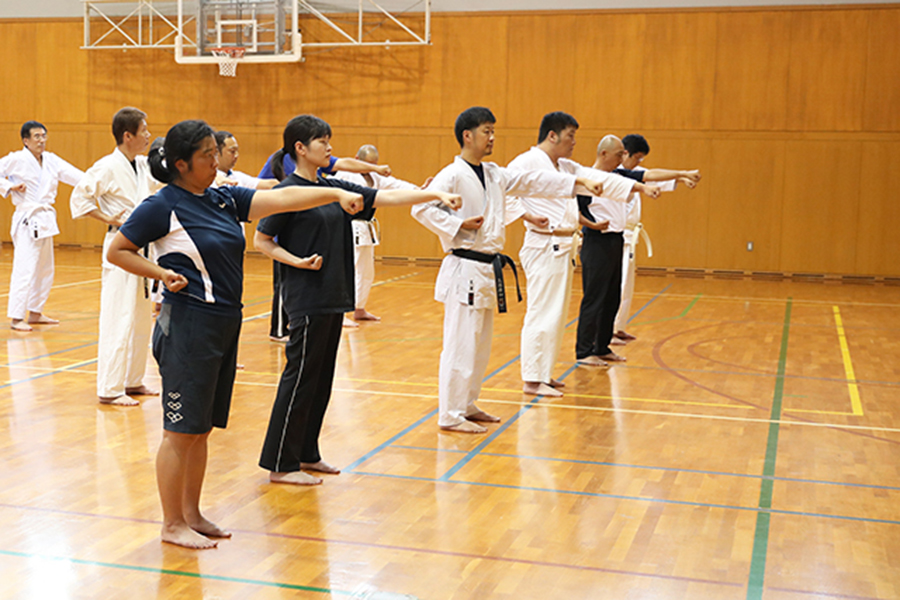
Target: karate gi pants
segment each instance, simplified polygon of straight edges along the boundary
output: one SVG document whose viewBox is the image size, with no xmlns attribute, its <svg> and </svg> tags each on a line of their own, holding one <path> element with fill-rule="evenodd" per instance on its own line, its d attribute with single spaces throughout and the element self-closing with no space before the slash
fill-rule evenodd
<svg viewBox="0 0 900 600">
<path fill-rule="evenodd" d="M 619 308 L 621 292 L 623 237 L 622 232 L 604 233 L 586 229 L 581 252 L 583 297 L 581 304 L 577 331 L 576 358 L 581 359 L 590 356 L 602 356 L 610 353 L 609 344 L 613 336 L 615 318 Z"/>
<path fill-rule="evenodd" d="M 366 246 L 355 246 L 355 289 L 356 291 L 355 304 L 356 309 L 364 309 L 368 300 L 371 288 L 374 281 L 375 272 L 374 257 L 374 246 L 368 245 Z"/>
<path fill-rule="evenodd" d="M 300 463 L 315 463 L 321 460 L 318 443 L 319 436 L 332 389 L 337 354 L 341 336 L 343 313 L 322 315 L 309 315 L 292 317 L 290 329 L 290 339 L 285 348 L 286 364 L 281 377 L 259 463 L 261 467 L 273 472 L 292 472 L 300 470 Z"/>
<path fill-rule="evenodd" d="M 54 271 L 53 237 L 34 239 L 32 229 L 20 225 L 13 235 L 14 251 L 8 302 L 8 318 L 26 320 L 29 312 L 42 313 L 53 283 Z"/>
<path fill-rule="evenodd" d="M 621 296 L 620 305 L 616 318 L 614 327 L 615 331 L 624 331 L 630 316 L 636 272 L 635 247 L 632 243 L 625 243 L 623 248 Z"/>
<path fill-rule="evenodd" d="M 519 255 L 526 276 L 527 286 L 527 308 L 521 334 L 521 372 L 523 381 L 550 383 L 553 369 L 559 354 L 567 317 L 574 269 L 570 252 L 556 253 L 551 246 L 544 248 L 522 248 Z"/>
<path fill-rule="evenodd" d="M 152 324 L 152 311 L 149 299 L 145 298 L 144 278 L 127 272 L 113 265 L 105 265 L 102 270 L 97 373 L 97 393 L 99 397 L 110 398 L 124 395 L 126 388 L 134 388 L 142 385 L 146 367 Z M 104 256 L 115 233 L 107 233 L 104 245 Z"/>
<path fill-rule="evenodd" d="M 461 424 L 467 415 L 478 413 L 475 403 L 479 395 L 490 355 L 493 323 L 493 308 L 478 309 L 449 298 L 444 304 L 443 348 L 441 355 L 439 373 L 439 426 L 453 426 Z"/>
<path fill-rule="evenodd" d="M 270 320 L 270 336 L 280 338 L 288 335 L 288 331 L 289 317 L 284 305 L 282 293 L 281 272 L 282 267 L 277 261 L 273 261 L 273 296 Z"/>
</svg>

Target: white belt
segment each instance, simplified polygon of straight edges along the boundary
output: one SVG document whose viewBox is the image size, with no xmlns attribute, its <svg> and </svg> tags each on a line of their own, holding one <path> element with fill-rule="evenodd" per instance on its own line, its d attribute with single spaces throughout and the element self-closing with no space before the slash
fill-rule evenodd
<svg viewBox="0 0 900 600">
<path fill-rule="evenodd" d="M 633 231 L 634 239 L 633 243 L 636 248 L 640 239 L 643 239 L 647 247 L 647 253 L 648 257 L 653 257 L 652 245 L 651 241 L 647 232 L 643 227 L 642 223 L 638 223 Z"/>
</svg>

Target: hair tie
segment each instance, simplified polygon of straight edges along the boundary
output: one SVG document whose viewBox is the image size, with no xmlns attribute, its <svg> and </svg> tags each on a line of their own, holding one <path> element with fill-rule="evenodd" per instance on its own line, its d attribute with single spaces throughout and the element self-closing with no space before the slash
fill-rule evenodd
<svg viewBox="0 0 900 600">
<path fill-rule="evenodd" d="M 157 150 L 160 156 L 164 158 L 165 156 L 165 152 L 164 147 L 160 146 Z"/>
</svg>

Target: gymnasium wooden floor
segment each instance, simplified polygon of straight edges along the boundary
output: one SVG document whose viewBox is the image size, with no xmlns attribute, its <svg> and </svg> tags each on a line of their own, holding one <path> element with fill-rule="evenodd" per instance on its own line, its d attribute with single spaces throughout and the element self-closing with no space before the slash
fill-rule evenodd
<svg viewBox="0 0 900 600">
<path fill-rule="evenodd" d="M 569 327 L 557 373 L 567 382 L 565 398 L 551 400 L 521 395 L 518 358 L 523 303 L 497 319 L 492 357 L 481 403 L 504 420 L 486 436 L 440 433 L 436 425 L 436 387 L 442 312 L 432 298 L 433 266 L 379 264 L 369 308 L 384 320 L 343 334 L 335 391 L 323 434 L 323 457 L 345 471 L 314 488 L 271 485 L 256 464 L 282 360 L 282 348 L 268 340 L 269 262 L 248 256 L 241 361 L 229 428 L 212 434 L 204 503 L 208 516 L 235 532 L 215 550 L 197 552 L 161 544 L 153 462 L 160 436 L 162 411 L 156 398 L 135 409 L 103 407 L 95 402 L 95 371 L 100 253 L 95 250 L 57 249 L 56 281 L 46 312 L 63 323 L 27 335 L 5 330 L 0 409 L 0 598 L 46 599 L 240 598 L 599 599 L 719 599 L 900 598 L 900 286 L 638 277 L 631 331 L 640 337 L 624 349 L 628 364 L 604 370 L 573 366 L 574 327 Z M 12 253 L 7 245 L 0 260 L 0 286 L 6 291 Z M 575 293 L 570 317 L 574 323 L 581 294 Z"/>
</svg>

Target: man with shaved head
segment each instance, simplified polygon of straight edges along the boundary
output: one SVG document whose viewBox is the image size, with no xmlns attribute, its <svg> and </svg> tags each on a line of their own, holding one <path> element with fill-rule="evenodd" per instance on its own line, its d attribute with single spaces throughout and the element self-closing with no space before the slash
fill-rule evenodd
<svg viewBox="0 0 900 600">
<path fill-rule="evenodd" d="M 626 203 L 610 201 L 606 198 L 579 196 L 580 221 L 583 225 L 584 241 L 581 252 L 583 296 L 581 304 L 577 331 L 576 358 L 579 364 L 590 366 L 606 366 L 611 362 L 624 362 L 625 358 L 612 351 L 609 347 L 613 336 L 615 319 L 619 307 L 621 295 L 622 261 L 624 241 L 623 232 L 626 226 L 628 207 Z M 685 177 L 695 181 L 700 179 L 700 172 L 657 169 L 638 171 L 619 168 L 626 154 L 622 140 L 613 135 L 607 135 L 599 143 L 593 168 L 601 171 L 612 172 L 641 181 L 663 181 Z M 650 197 L 659 197 L 659 188 L 652 188 Z M 606 229 L 599 229 L 597 224 L 608 222 Z"/>
<path fill-rule="evenodd" d="M 352 221 L 355 254 L 356 292 L 353 320 L 345 318 L 344 327 L 358 327 L 358 321 L 379 321 L 380 318 L 368 312 L 366 306 L 374 278 L 374 248 L 380 243 L 377 222 L 373 216 L 372 220 L 357 219 Z M 389 175 L 383 175 L 374 170 L 370 172 L 354 172 L 340 171 L 334 176 L 359 185 L 381 190 L 396 189 L 419 189 L 416 185 L 395 178 Z M 379 153 L 375 145 L 367 144 L 360 147 L 356 155 L 356 160 L 372 165 L 378 165 Z"/>
</svg>

